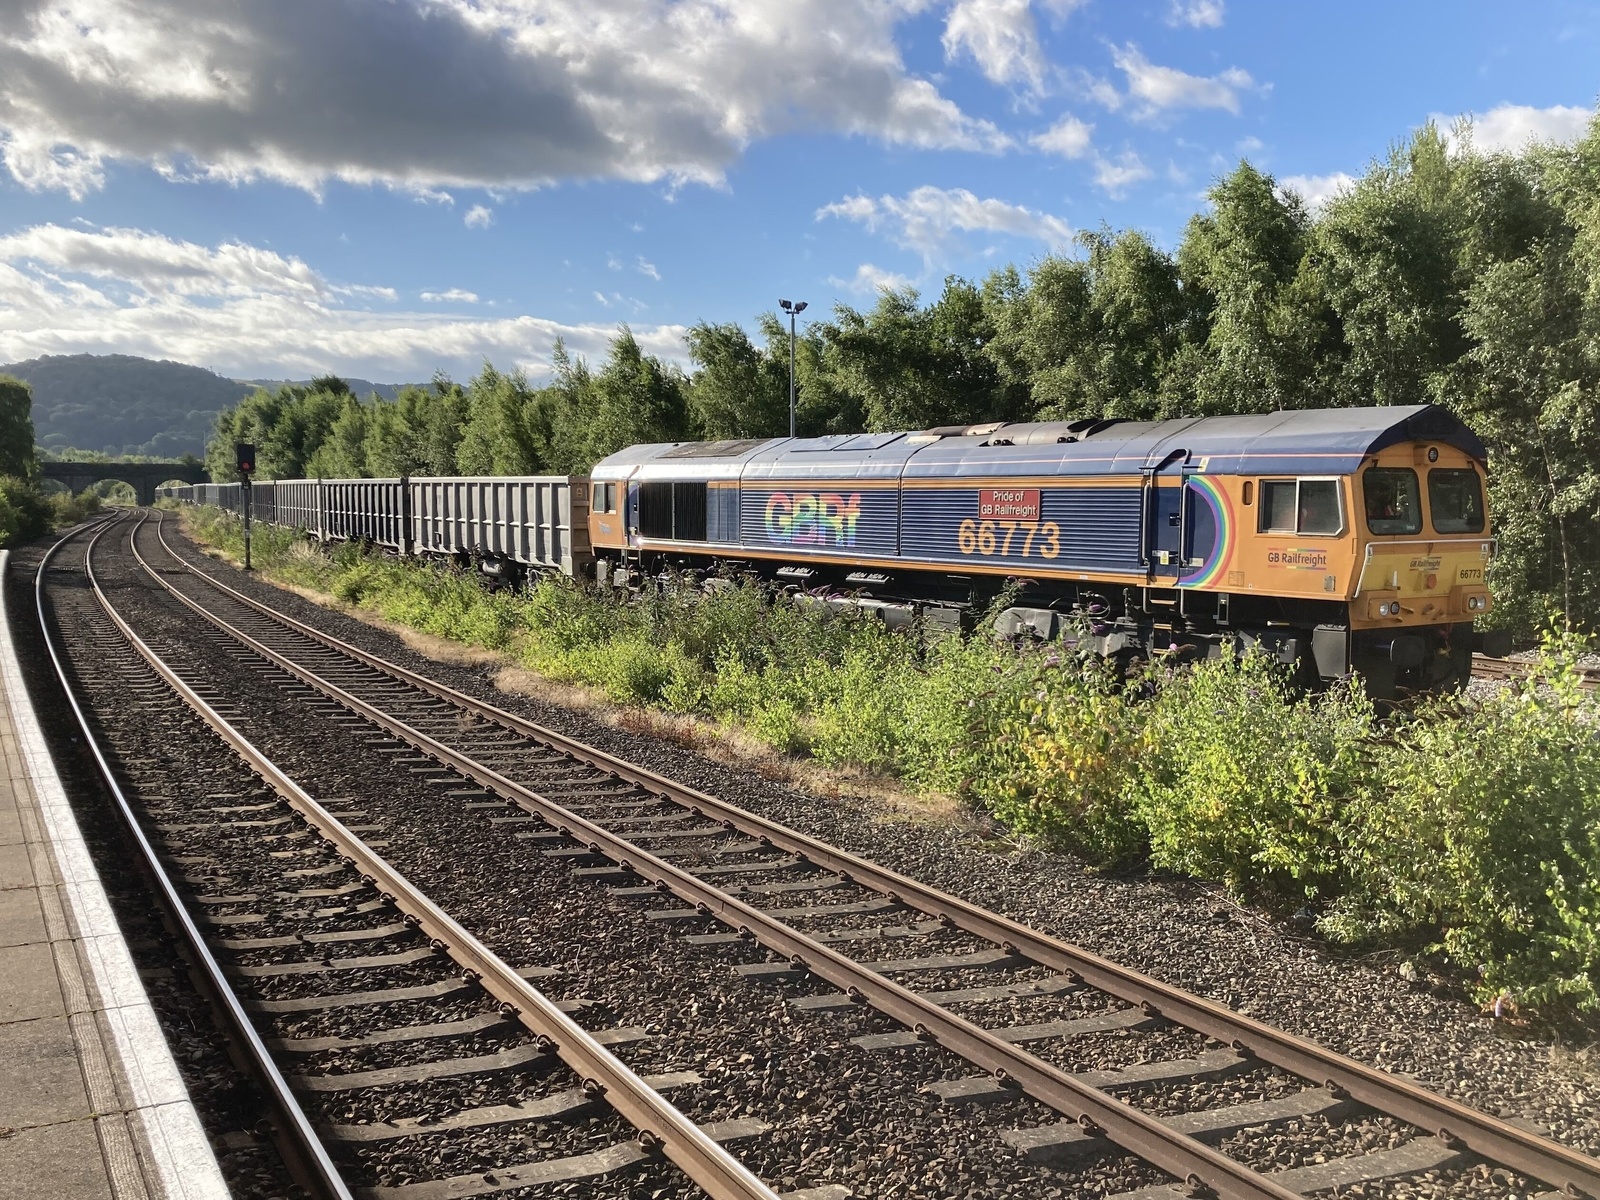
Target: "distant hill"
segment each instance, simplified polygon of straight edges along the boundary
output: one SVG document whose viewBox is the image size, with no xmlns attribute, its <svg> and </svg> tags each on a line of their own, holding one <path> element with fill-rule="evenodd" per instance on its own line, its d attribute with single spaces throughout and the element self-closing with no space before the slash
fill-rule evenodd
<svg viewBox="0 0 1600 1200">
<path fill-rule="evenodd" d="M 341 376 L 354 394 L 364 400 L 368 399 L 374 393 L 392 402 L 407 384 L 380 384 L 349 376 Z M 252 392 L 257 386 L 271 391 L 284 383 L 298 386 L 309 386 L 310 380 L 263 380 L 237 381 L 248 385 Z"/>
<path fill-rule="evenodd" d="M 52 451 L 73 447 L 117 455 L 180 456 L 188 452 L 201 457 L 218 413 L 252 393 L 257 386 L 276 388 L 282 380 L 233 380 L 199 367 L 166 360 L 150 360 L 134 355 L 84 355 L 48 356 L 0 366 L 0 372 L 26 380 L 33 388 L 36 443 Z M 401 385 L 377 385 L 364 380 L 348 379 L 353 391 L 364 398 L 374 391 L 391 400 Z"/>
</svg>

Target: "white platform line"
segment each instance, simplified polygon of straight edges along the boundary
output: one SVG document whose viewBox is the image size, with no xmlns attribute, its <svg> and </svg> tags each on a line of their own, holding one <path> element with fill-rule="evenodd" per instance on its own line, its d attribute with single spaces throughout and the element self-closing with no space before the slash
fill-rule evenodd
<svg viewBox="0 0 1600 1200">
<path fill-rule="evenodd" d="M 137 1122 L 167 1200 L 227 1200 L 230 1192 L 122 935 L 53 762 L 27 692 L 13 641 L 3 583 L 10 553 L 0 549 L 0 688 L 9 703 L 14 731 L 44 823 L 56 869 L 59 890 L 82 962 L 88 965 L 96 995 L 92 1001 L 111 1031 L 119 1085 L 127 1089 L 129 1121 Z"/>
</svg>

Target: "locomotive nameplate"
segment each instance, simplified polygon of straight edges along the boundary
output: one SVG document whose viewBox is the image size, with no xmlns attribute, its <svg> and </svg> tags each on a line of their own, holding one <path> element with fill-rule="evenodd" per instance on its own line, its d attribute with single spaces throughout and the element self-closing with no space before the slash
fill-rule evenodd
<svg viewBox="0 0 1600 1200">
<path fill-rule="evenodd" d="M 996 489 L 987 488 L 979 490 L 978 517 L 994 520 L 1035 521 L 1040 519 L 1041 503 L 1039 489 Z"/>
</svg>

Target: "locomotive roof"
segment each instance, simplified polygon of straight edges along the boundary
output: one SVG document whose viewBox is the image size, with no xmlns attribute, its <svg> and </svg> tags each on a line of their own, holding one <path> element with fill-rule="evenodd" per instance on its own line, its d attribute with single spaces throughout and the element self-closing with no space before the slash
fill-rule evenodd
<svg viewBox="0 0 1600 1200">
<path fill-rule="evenodd" d="M 1355 469 L 1363 458 L 1398 442 L 1427 441 L 1453 446 L 1480 460 L 1487 458 L 1484 443 L 1457 417 L 1437 405 L 1419 406 L 1297 410 L 1155 421 L 1089 420 L 1031 423 L 993 423 L 906 433 L 837 435 L 819 438 L 632 446 L 608 457 L 595 467 L 595 478 L 856 479 L 978 473 L 1003 475 L 1126 474 L 1182 462 L 1211 473 L 1343 474 Z"/>
</svg>

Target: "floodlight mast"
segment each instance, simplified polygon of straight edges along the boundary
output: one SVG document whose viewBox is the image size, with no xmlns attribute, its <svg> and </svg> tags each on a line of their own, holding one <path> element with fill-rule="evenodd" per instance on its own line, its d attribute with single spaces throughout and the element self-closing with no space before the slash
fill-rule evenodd
<svg viewBox="0 0 1600 1200">
<path fill-rule="evenodd" d="M 779 299 L 779 307 L 789 315 L 791 324 L 790 339 L 789 402 L 789 436 L 793 439 L 796 435 L 796 386 L 795 363 L 796 317 L 807 308 L 806 301 L 792 302 L 786 299 Z"/>
</svg>

